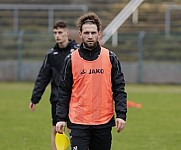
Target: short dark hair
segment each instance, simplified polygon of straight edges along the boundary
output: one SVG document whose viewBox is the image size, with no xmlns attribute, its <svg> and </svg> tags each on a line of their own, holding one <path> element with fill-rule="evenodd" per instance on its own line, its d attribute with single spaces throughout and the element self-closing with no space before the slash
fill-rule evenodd
<svg viewBox="0 0 181 150">
<path fill-rule="evenodd" d="M 101 29 L 101 21 L 99 17 L 93 12 L 90 12 L 86 14 L 79 17 L 76 23 L 78 28 L 79 28 L 80 31 L 82 31 L 82 28 L 83 24 L 89 23 L 96 24 L 98 31 L 102 30 Z"/>
<path fill-rule="evenodd" d="M 56 21 L 54 27 L 53 25 L 53 29 L 62 28 L 67 28 L 67 23 L 61 20 L 57 20 L 59 21 Z"/>
</svg>

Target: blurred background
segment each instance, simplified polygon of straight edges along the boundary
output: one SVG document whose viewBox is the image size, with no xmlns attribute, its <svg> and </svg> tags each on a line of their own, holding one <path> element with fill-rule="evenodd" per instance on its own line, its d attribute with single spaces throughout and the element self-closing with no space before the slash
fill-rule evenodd
<svg viewBox="0 0 181 150">
<path fill-rule="evenodd" d="M 70 30 L 70 38 L 74 39 L 78 42 L 80 42 L 75 22 L 79 16 L 90 11 L 92 11 L 99 15 L 102 21 L 102 29 L 103 33 L 102 37 L 102 41 L 103 46 L 108 48 L 116 53 L 122 64 L 122 68 L 127 83 L 164 83 L 181 84 L 181 9 L 181 0 L 153 0 L 133 0 L 135 1 L 127 0 L 51 0 L 0 0 L 0 81 L 33 81 L 35 80 L 44 57 L 47 52 L 54 44 L 54 40 L 52 32 L 53 25 L 56 20 L 62 19 L 68 23 Z"/>
</svg>

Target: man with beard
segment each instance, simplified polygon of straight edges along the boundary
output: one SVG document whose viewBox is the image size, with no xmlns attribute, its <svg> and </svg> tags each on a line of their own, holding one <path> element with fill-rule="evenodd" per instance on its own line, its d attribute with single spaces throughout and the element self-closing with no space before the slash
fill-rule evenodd
<svg viewBox="0 0 181 150">
<path fill-rule="evenodd" d="M 98 16 L 95 13 L 91 12 L 80 17 L 77 22 L 77 25 L 79 29 L 79 35 L 82 41 L 79 49 L 66 57 L 61 76 L 61 83 L 59 87 L 59 100 L 57 104 L 57 121 L 56 128 L 57 132 L 63 133 L 66 125 L 70 128 L 71 146 L 73 150 L 111 150 L 112 136 L 111 132 L 113 127 L 115 125 L 118 133 L 124 129 L 126 120 L 127 106 L 127 94 L 125 91 L 125 82 L 121 67 L 120 62 L 114 53 L 99 45 L 99 40 L 101 33 L 101 22 Z M 115 108 L 116 115 L 114 119 L 114 109 Z"/>
</svg>

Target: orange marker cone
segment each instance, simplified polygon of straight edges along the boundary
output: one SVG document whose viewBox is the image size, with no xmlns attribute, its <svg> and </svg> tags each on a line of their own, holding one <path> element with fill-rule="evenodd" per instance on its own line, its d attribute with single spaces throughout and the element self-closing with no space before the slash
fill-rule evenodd
<svg viewBox="0 0 181 150">
<path fill-rule="evenodd" d="M 136 103 L 132 101 L 127 101 L 127 107 L 130 108 L 132 107 L 140 109 L 142 106 L 142 104 L 140 103 Z"/>
</svg>

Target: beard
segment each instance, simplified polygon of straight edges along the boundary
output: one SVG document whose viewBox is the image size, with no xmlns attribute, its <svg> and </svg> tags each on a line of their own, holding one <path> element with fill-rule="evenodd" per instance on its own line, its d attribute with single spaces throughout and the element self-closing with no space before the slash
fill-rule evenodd
<svg viewBox="0 0 181 150">
<path fill-rule="evenodd" d="M 92 42 L 83 41 L 85 48 L 92 49 L 93 48 L 97 45 L 97 41 L 90 41 Z"/>
<path fill-rule="evenodd" d="M 87 48 L 91 49 L 96 46 L 96 43 L 90 43 L 92 44 L 88 43 L 84 43 L 84 46 Z"/>
</svg>

